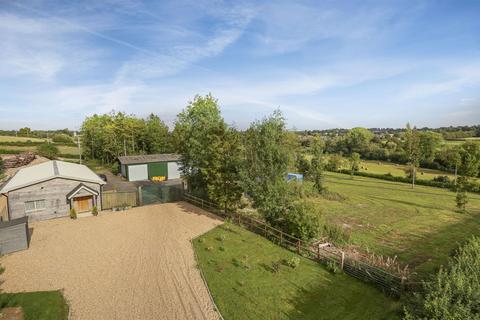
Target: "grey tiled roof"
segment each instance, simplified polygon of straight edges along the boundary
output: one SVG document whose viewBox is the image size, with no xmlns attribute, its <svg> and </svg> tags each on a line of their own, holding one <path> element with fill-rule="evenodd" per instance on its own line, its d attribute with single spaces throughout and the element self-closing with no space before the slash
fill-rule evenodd
<svg viewBox="0 0 480 320">
<path fill-rule="evenodd" d="M 157 162 L 171 162 L 175 161 L 175 162 L 180 160 L 180 155 L 176 154 L 153 154 L 149 155 L 145 155 L 127 156 L 122 156 L 118 157 L 118 161 L 119 160 L 121 164 L 137 164 Z"/>
</svg>

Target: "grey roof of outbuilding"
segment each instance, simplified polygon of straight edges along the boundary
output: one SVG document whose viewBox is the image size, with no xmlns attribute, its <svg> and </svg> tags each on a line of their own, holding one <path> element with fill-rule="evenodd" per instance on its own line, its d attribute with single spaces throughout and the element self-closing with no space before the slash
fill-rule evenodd
<svg viewBox="0 0 480 320">
<path fill-rule="evenodd" d="M 118 161 L 119 160 L 121 164 L 127 164 L 125 165 L 134 164 L 138 164 L 158 162 L 176 162 L 180 160 L 180 155 L 176 154 L 151 154 L 149 155 L 124 156 L 122 156 L 118 157 Z"/>
<path fill-rule="evenodd" d="M 84 165 L 61 161 L 54 160 L 27 167 L 21 169 L 4 185 L 0 191 L 0 193 L 4 193 L 55 178 L 61 178 L 81 181 L 97 183 L 102 185 L 106 183 L 101 179 L 90 169 Z"/>
</svg>

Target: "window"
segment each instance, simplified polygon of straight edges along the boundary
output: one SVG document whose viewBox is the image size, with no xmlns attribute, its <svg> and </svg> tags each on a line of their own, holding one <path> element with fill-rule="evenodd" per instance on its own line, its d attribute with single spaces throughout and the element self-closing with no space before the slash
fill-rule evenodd
<svg viewBox="0 0 480 320">
<path fill-rule="evenodd" d="M 33 200 L 35 201 L 31 201 L 25 202 L 25 212 L 30 212 L 39 211 L 45 209 L 46 205 L 45 204 L 45 200 Z"/>
</svg>

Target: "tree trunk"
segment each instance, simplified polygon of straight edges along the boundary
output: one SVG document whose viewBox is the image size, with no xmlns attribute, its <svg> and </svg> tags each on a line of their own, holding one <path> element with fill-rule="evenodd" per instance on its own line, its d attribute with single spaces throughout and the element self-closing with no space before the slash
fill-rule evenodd
<svg viewBox="0 0 480 320">
<path fill-rule="evenodd" d="M 455 170 L 454 183 L 455 187 L 457 184 L 457 172 L 458 166 L 459 165 L 455 164 Z"/>
<path fill-rule="evenodd" d="M 414 164 L 412 172 L 412 189 L 413 189 L 415 185 L 416 171 L 416 167 Z"/>
</svg>

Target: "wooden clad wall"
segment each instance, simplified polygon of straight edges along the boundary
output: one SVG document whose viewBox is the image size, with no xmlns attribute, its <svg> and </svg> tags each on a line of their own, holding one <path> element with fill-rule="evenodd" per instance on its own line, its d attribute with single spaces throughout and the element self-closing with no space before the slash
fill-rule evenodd
<svg viewBox="0 0 480 320">
<path fill-rule="evenodd" d="M 8 214 L 7 201 L 7 197 L 3 195 L 0 195 L 0 219 L 3 221 L 8 221 Z"/>
</svg>

